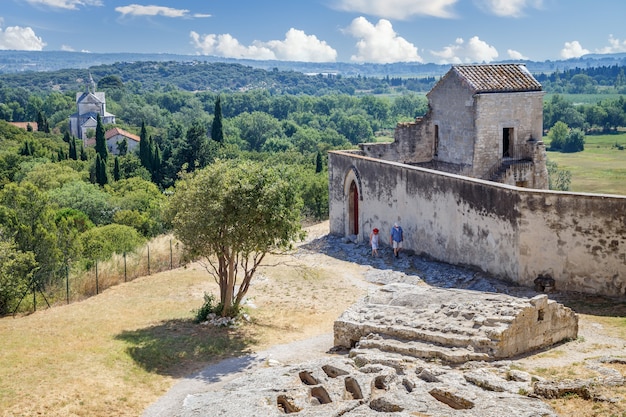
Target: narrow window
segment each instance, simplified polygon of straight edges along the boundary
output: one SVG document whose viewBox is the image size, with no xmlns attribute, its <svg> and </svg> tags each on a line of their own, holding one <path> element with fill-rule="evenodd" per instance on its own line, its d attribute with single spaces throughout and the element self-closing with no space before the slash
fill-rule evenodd
<svg viewBox="0 0 626 417">
<path fill-rule="evenodd" d="M 436 157 L 438 156 L 439 138 L 439 126 L 437 125 L 435 125 L 434 140 L 434 156 Z"/>
</svg>

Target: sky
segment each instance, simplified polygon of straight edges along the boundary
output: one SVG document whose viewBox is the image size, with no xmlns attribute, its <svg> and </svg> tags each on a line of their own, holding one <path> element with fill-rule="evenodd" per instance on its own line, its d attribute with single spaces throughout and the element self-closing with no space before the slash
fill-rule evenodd
<svg viewBox="0 0 626 417">
<path fill-rule="evenodd" d="M 90 53 L 130 52 L 135 53 L 167 53 L 245 59 L 321 62 L 384 63 L 407 62 L 446 64 L 483 63 L 506 60 L 529 60 L 538 61 L 568 59 L 591 53 L 600 54 L 626 52 L 626 2 L 618 0 L 263 0 L 0 0 L 0 50 L 71 51 Z"/>
</svg>

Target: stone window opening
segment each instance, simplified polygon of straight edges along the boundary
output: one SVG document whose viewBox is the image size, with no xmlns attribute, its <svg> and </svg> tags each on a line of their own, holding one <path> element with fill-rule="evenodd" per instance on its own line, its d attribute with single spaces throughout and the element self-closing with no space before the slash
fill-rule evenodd
<svg viewBox="0 0 626 417">
<path fill-rule="evenodd" d="M 544 315 L 545 313 L 543 309 L 539 309 L 538 312 L 538 317 L 537 321 L 539 322 L 544 320 Z"/>
<path fill-rule="evenodd" d="M 438 156 L 439 138 L 439 126 L 435 124 L 434 127 L 435 130 L 434 135 L 434 150 L 433 154 L 436 158 Z"/>
</svg>

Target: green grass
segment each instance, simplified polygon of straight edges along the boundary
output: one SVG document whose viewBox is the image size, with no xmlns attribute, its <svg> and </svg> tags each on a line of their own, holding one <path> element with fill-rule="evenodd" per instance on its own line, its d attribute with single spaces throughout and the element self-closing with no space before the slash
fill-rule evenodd
<svg viewBox="0 0 626 417">
<path fill-rule="evenodd" d="M 559 168 L 570 171 L 572 176 L 570 191 L 596 193 L 626 195 L 626 131 L 614 134 L 590 135 L 585 136 L 585 148 L 584 152 L 572 153 L 547 152 L 548 160 L 556 162 Z M 549 141 L 547 137 L 543 140 L 549 148 Z M 616 145 L 622 146 L 625 150 L 620 150 Z"/>
</svg>

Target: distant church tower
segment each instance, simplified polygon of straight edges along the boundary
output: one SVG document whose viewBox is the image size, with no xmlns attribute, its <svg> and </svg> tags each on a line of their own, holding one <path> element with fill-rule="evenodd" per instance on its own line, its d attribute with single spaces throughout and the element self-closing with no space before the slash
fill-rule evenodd
<svg viewBox="0 0 626 417">
<path fill-rule="evenodd" d="M 77 112 L 71 115 L 69 119 L 70 127 L 70 134 L 84 141 L 87 137 L 87 131 L 90 129 L 95 129 L 97 125 L 97 115 L 99 114 L 101 118 L 102 124 L 115 124 L 115 115 L 106 112 L 106 101 L 104 92 L 96 92 L 96 84 L 90 72 L 89 77 L 89 81 L 86 85 L 86 91 L 76 93 L 76 102 Z"/>
</svg>

